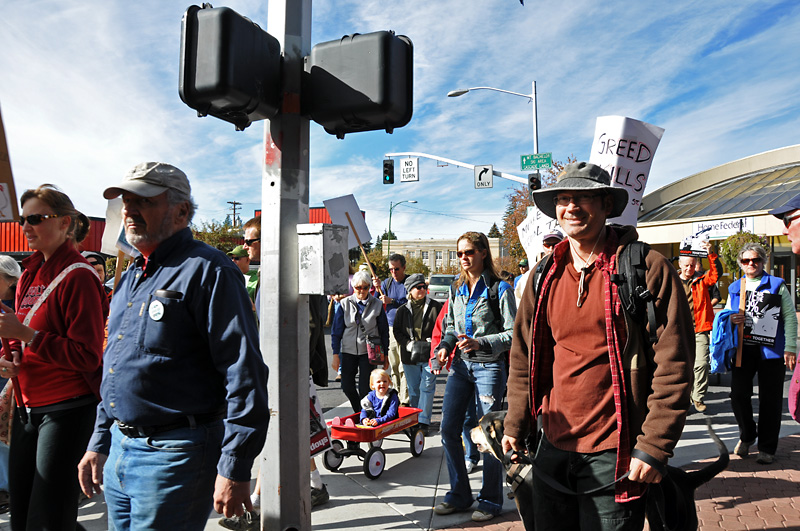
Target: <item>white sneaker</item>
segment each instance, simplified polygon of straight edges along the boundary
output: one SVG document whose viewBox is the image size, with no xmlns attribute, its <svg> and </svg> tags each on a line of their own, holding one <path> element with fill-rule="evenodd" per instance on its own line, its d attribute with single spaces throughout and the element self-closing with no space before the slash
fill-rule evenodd
<svg viewBox="0 0 800 531">
<path fill-rule="evenodd" d="M 465 462 L 466 470 L 468 474 L 474 469 L 475 465 L 472 461 L 467 459 Z"/>
</svg>

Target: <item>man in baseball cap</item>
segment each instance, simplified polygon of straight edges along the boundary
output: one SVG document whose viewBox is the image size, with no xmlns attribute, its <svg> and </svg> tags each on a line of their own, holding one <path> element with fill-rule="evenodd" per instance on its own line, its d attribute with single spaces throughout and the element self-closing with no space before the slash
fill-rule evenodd
<svg viewBox="0 0 800 531">
<path fill-rule="evenodd" d="M 792 252 L 795 254 L 800 254 L 800 224 L 795 221 L 800 218 L 800 195 L 797 195 L 782 206 L 769 211 L 770 214 L 782 220 L 784 225 L 782 233 L 788 237 L 792 245 Z"/>
<path fill-rule="evenodd" d="M 264 445 L 269 418 L 266 387 L 267 369 L 261 357 L 256 320 L 242 317 L 253 311 L 240 271 L 224 253 L 194 239 L 189 224 L 195 209 L 187 176 L 172 165 L 148 161 L 133 168 L 119 185 L 103 191 L 107 200 L 122 195 L 122 216 L 128 242 L 143 253 L 122 276 L 110 309 L 108 344 L 103 356 L 104 370 L 94 432 L 78 470 L 82 491 L 91 498 L 103 484 L 110 528 L 129 527 L 139 529 L 204 528 L 211 508 L 230 517 L 254 509 L 249 495 L 252 464 Z M 153 451 L 153 438 L 161 448 L 192 447 L 192 452 Z"/>
</svg>

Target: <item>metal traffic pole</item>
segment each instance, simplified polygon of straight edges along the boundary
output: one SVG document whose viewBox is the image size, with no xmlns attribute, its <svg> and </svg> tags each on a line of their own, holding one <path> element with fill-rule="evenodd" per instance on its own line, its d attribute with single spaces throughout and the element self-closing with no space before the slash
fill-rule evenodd
<svg viewBox="0 0 800 531">
<path fill-rule="evenodd" d="M 265 447 L 260 460 L 261 500 L 261 523 L 263 530 L 311 530 L 309 426 L 309 319 L 308 296 L 299 294 L 298 281 L 299 274 L 297 224 L 309 222 L 309 120 L 300 115 L 301 77 L 304 67 L 303 58 L 311 53 L 311 0 L 269 0 L 267 32 L 279 40 L 283 54 L 281 83 L 282 105 L 280 115 L 265 123 L 262 187 L 260 311 L 260 343 L 263 357 L 270 371 L 268 383 L 270 420 Z"/>
</svg>

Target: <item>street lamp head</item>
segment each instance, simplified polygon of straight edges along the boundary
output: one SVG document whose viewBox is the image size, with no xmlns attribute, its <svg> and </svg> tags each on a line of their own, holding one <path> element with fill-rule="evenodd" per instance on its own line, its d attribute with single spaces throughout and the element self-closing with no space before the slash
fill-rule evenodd
<svg viewBox="0 0 800 531">
<path fill-rule="evenodd" d="M 417 201 L 415 200 L 410 200 L 407 202 L 412 203 L 417 203 Z"/>
<path fill-rule="evenodd" d="M 468 90 L 470 89 L 459 89 L 448 92 L 447 96 L 450 97 L 457 97 L 465 94 L 470 91 Z"/>
</svg>

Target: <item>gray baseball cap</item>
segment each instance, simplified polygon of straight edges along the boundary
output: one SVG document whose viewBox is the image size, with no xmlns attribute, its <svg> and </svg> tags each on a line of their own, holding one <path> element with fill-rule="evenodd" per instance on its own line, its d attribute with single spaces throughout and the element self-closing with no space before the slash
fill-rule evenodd
<svg viewBox="0 0 800 531">
<path fill-rule="evenodd" d="M 171 165 L 158 162 L 145 162 L 137 165 L 128 172 L 119 185 L 105 189 L 103 196 L 107 199 L 112 199 L 127 191 L 143 197 L 154 197 L 160 195 L 168 189 L 174 189 L 187 197 L 191 197 L 191 188 L 187 177 L 183 171 Z"/>
</svg>

